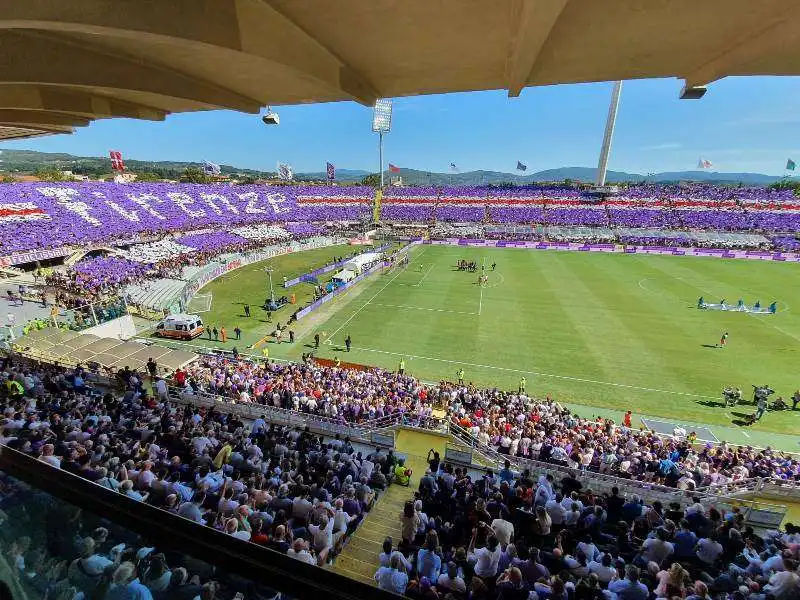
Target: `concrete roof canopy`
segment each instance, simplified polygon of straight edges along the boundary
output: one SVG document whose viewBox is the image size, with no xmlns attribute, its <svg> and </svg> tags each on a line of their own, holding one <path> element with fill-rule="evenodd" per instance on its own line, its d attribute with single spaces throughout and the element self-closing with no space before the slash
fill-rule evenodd
<svg viewBox="0 0 800 600">
<path fill-rule="evenodd" d="M 403 2 L 384 0 L 105 0 L 0 0 L 0 139 L 69 132 L 95 119 L 117 117 L 163 120 L 168 113 L 226 108 L 256 114 L 261 106 L 349 100 L 371 106 L 377 98 L 504 88 L 514 97 L 526 86 L 677 76 L 690 86 L 703 85 L 729 75 L 800 75 L 800 15 L 781 0 L 407 0 Z"/>
</svg>

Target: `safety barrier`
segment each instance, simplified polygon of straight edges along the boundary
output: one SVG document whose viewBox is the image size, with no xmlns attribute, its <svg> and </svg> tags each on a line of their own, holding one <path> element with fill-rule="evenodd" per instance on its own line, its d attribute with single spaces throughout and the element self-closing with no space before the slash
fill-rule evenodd
<svg viewBox="0 0 800 600">
<path fill-rule="evenodd" d="M 169 389 L 171 399 L 186 404 L 213 408 L 218 412 L 230 413 L 249 420 L 254 420 L 262 417 L 269 422 L 295 428 L 303 428 L 307 426 L 316 433 L 331 436 L 339 435 L 364 443 L 372 443 L 372 433 L 378 431 L 384 432 L 393 425 L 392 415 L 359 424 L 348 423 L 329 417 L 266 405 L 253 403 L 237 403 L 229 399 L 204 393 L 190 393 L 174 388 Z"/>
</svg>

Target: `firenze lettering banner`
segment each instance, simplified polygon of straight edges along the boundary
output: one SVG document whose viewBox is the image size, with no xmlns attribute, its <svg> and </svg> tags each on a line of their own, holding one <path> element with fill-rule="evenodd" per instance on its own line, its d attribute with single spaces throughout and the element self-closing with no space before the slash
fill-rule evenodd
<svg viewBox="0 0 800 600">
<path fill-rule="evenodd" d="M 33 251 L 129 239 L 141 235 L 193 230 L 208 227 L 232 227 L 252 223 L 302 221 L 354 220 L 369 214 L 372 201 L 372 188 L 356 186 L 245 186 L 177 184 L 113 184 L 94 182 L 66 184 L 43 183 L 27 184 L 3 184 L 0 188 L 0 255 L 7 257 Z"/>
</svg>

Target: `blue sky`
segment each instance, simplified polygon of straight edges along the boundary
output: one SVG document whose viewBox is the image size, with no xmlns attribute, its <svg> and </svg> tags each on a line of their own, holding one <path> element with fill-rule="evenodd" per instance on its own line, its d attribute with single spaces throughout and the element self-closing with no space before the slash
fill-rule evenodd
<svg viewBox="0 0 800 600">
<path fill-rule="evenodd" d="M 509 99 L 504 91 L 468 93 L 396 99 L 392 132 L 385 138 L 386 161 L 405 167 L 445 172 L 452 161 L 463 171 L 482 169 L 512 172 L 519 159 L 533 171 L 564 166 L 596 166 L 612 83 L 527 88 L 519 98 Z M 708 94 L 700 101 L 678 101 L 680 82 L 674 79 L 625 82 L 609 168 L 636 173 L 694 169 L 699 156 L 711 161 L 719 172 L 747 171 L 781 175 L 788 156 L 800 163 L 800 77 L 730 78 L 710 85 Z M 296 171 L 322 171 L 327 160 L 342 168 L 377 170 L 377 135 L 370 131 L 371 109 L 352 103 L 276 107 L 282 120 L 279 127 L 264 127 L 258 117 L 226 111 L 172 115 L 163 122 L 112 120 L 96 122 L 74 134 L 4 143 L 0 148 L 19 148 L 97 156 L 119 148 L 125 157 L 146 160 L 207 160 L 249 168 L 274 170 L 278 160 L 292 164 Z"/>
</svg>

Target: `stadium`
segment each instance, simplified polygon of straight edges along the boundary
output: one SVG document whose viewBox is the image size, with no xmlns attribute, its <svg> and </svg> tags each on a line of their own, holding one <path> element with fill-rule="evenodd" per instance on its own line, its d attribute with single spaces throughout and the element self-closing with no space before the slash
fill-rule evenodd
<svg viewBox="0 0 800 600">
<path fill-rule="evenodd" d="M 26 109 L 18 73 L 0 73 L 13 93 L 0 132 L 5 139 L 61 133 L 104 117 L 163 118 L 167 113 L 225 107 L 252 112 L 262 105 L 354 100 L 374 107 L 372 126 L 380 141 L 380 172 L 360 183 L 338 182 L 333 164 L 316 180 L 299 183 L 286 163 L 267 182 L 231 181 L 206 162 L 204 183 L 133 180 L 119 151 L 111 151 L 108 181 L 0 182 L 0 267 L 7 318 L 2 330 L 0 560 L 4 598 L 225 598 L 332 597 L 599 600 L 662 598 L 781 600 L 800 597 L 800 489 L 798 349 L 800 345 L 800 200 L 792 186 L 605 180 L 623 79 L 685 73 L 685 98 L 703 97 L 706 83 L 725 75 L 796 74 L 792 61 L 775 45 L 750 40 L 697 68 L 680 52 L 649 66 L 612 60 L 633 44 L 664 57 L 670 45 L 660 38 L 611 44 L 606 55 L 583 63 L 567 51 L 583 18 L 572 1 L 558 10 L 506 6 L 523 23 L 507 60 L 479 61 L 466 43 L 463 69 L 440 77 L 404 68 L 411 59 L 387 42 L 371 66 L 397 65 L 393 81 L 366 76 L 322 32 L 335 18 L 294 7 L 244 8 L 220 16 L 216 34 L 190 19 L 185 34 L 169 33 L 94 9 L 83 15 L 22 14 L 3 37 L 29 47 L 40 87 L 59 81 L 39 60 L 53 55 L 68 22 L 76 64 L 96 65 L 94 80 L 77 68 L 62 95 L 40 96 L 41 106 Z M 383 137 L 390 131 L 393 95 L 496 89 L 598 80 L 616 80 L 594 183 L 562 181 L 496 185 L 405 185 L 383 158 Z M 586 35 L 586 47 L 603 47 L 603 24 L 622 14 L 661 23 L 670 35 L 681 29 L 675 8 L 637 9 L 619 1 L 616 16 L 595 14 L 599 30 Z M 408 19 L 455 19 L 464 30 L 448 42 L 457 48 L 480 24 L 448 2 L 426 12 L 411 2 Z M 291 59 L 246 37 L 248 20 L 292 42 L 294 67 L 273 65 Z M 240 58 L 240 80 L 224 69 L 215 85 L 200 80 L 198 56 L 214 65 Z M 258 73 L 256 58 L 272 65 L 281 93 L 241 87 Z M 394 12 L 343 8 L 342 23 L 380 26 Z M 716 40 L 739 39 L 750 9 L 740 5 Z M 150 72 L 157 50 L 174 57 L 174 71 L 163 81 Z M 70 124 L 54 118 L 90 95 L 94 98 Z M 714 16 L 699 14 L 692 33 L 713 32 Z M 434 51 L 447 41 L 419 34 L 421 50 Z M 145 41 L 138 63 L 125 56 L 139 35 Z M 508 23 L 492 14 L 482 26 L 500 32 Z M 770 22 L 770 35 L 788 34 L 783 21 Z M 279 126 L 278 113 L 269 108 L 262 122 Z M 533 64 L 520 54 L 537 47 Z"/>
</svg>

